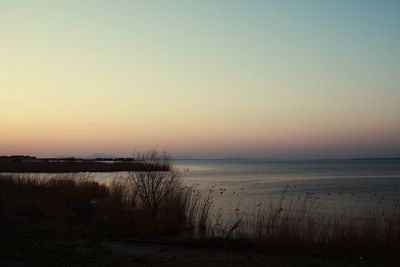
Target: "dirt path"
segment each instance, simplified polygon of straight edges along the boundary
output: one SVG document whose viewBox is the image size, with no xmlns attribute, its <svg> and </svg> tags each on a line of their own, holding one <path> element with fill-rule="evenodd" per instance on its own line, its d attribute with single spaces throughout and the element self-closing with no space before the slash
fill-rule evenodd
<svg viewBox="0 0 400 267">
<path fill-rule="evenodd" d="M 212 259 L 225 258 L 233 255 L 225 251 L 200 248 L 178 245 L 158 244 L 138 242 L 109 241 L 102 244 L 116 254 L 122 254 L 131 256 L 136 257 L 159 257 L 178 258 L 194 260 L 208 260 Z"/>
<path fill-rule="evenodd" d="M 205 266 L 209 267 L 214 266 L 397 266 L 391 264 L 373 261 L 363 260 L 355 258 L 350 259 L 330 258 L 309 257 L 292 255 L 272 255 L 260 252 L 250 251 L 242 251 L 230 252 L 222 249 L 206 248 L 173 244 L 166 244 L 135 242 L 113 241 L 107 241 L 102 244 L 116 255 L 127 256 L 133 258 L 145 260 L 145 265 L 152 266 Z"/>
</svg>

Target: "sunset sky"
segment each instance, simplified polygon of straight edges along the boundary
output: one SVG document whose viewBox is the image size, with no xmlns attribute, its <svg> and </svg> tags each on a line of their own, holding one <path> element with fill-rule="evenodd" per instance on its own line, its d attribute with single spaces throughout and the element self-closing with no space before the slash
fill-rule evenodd
<svg viewBox="0 0 400 267">
<path fill-rule="evenodd" d="M 400 156 L 400 1 L 365 0 L 305 1 L 121 1 L 36 1 L 0 0 L 0 155 L 27 154 L 39 156 L 88 155 L 101 152 L 113 155 L 124 155 L 156 146 L 175 155 L 202 157 L 230 157 L 327 158 Z"/>
</svg>

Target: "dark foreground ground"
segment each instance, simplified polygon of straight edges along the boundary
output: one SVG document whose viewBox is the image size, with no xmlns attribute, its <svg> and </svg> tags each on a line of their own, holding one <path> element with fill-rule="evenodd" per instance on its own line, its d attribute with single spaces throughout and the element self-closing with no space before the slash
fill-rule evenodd
<svg viewBox="0 0 400 267">
<path fill-rule="evenodd" d="M 377 258 L 370 258 L 366 255 L 362 256 L 343 256 L 303 255 L 297 252 L 288 252 L 282 253 L 278 251 L 250 250 L 245 247 L 239 249 L 226 246 L 210 246 L 199 243 L 194 244 L 172 241 L 171 237 L 149 241 L 129 240 L 101 238 L 95 238 L 93 233 L 82 227 L 71 228 L 67 225 L 60 225 L 48 224 L 22 217 L 10 219 L 1 218 L 0 239 L 0 266 L 399 266 L 400 262 L 391 259 Z"/>
</svg>

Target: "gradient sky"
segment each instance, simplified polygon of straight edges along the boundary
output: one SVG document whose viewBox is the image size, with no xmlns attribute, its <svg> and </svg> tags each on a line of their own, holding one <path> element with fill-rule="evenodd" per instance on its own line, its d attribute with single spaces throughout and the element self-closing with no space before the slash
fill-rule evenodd
<svg viewBox="0 0 400 267">
<path fill-rule="evenodd" d="M 122 155 L 156 146 L 175 155 L 189 155 L 201 157 L 247 156 L 284 157 L 317 157 L 400 156 L 400 1 L 339 0 L 335 1 L 137 1 L 37 1 L 0 0 L 0 154 L 29 154 L 41 156 L 86 155 L 99 152 Z"/>
</svg>

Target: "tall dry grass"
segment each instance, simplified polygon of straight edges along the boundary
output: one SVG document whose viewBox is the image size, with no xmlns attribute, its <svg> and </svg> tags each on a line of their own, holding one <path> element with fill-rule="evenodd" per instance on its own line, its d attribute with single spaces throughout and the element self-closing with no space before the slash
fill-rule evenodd
<svg viewBox="0 0 400 267">
<path fill-rule="evenodd" d="M 224 215 L 220 212 L 214 216 L 207 226 L 207 238 L 220 240 L 240 245 L 251 245 L 279 251 L 294 250 L 300 250 L 310 253 L 346 254 L 364 256 L 372 255 L 379 256 L 400 256 L 400 205 L 398 201 L 389 206 L 379 205 L 367 207 L 360 211 L 361 216 L 323 215 L 318 212 L 315 198 L 308 196 L 297 198 L 288 197 L 285 190 L 279 198 L 272 198 L 262 203 L 255 204 L 252 210 L 243 211 L 236 207 L 230 216 Z"/>
<path fill-rule="evenodd" d="M 82 174 L 73 174 L 45 177 L 28 175 L 0 174 L 0 218 L 28 218 L 43 222 L 52 222 L 63 226 L 71 224 L 89 227 L 98 233 L 106 234 L 117 234 L 127 236 L 150 236 L 175 233 L 186 230 L 193 230 L 198 216 L 196 215 L 201 208 L 198 204 L 201 198 L 192 187 L 177 183 L 174 189 L 170 191 L 159 205 L 156 215 L 140 195 L 138 188 L 128 180 L 116 179 L 108 185 L 103 184 L 93 180 L 90 176 Z"/>
</svg>

